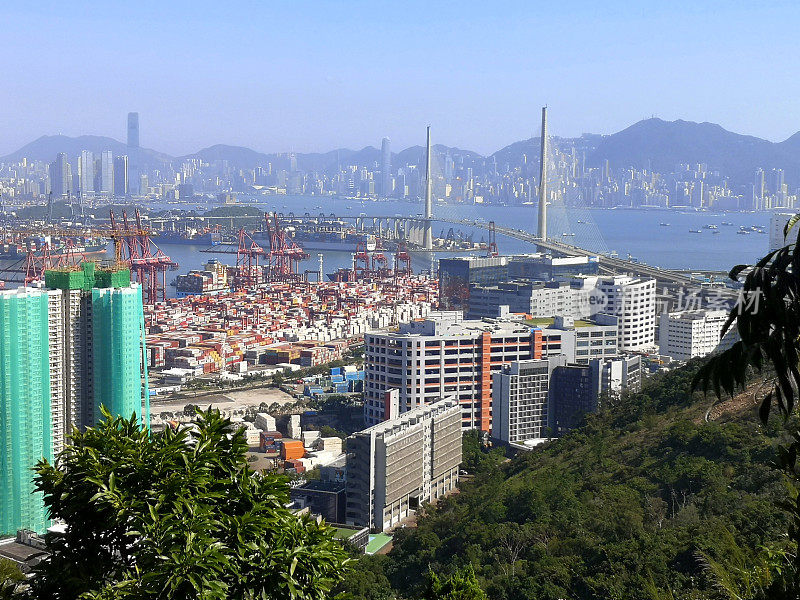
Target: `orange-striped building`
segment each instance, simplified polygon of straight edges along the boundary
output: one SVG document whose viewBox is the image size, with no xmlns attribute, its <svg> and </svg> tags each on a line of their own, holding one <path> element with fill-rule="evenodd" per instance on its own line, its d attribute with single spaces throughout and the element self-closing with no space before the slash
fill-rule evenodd
<svg viewBox="0 0 800 600">
<path fill-rule="evenodd" d="M 387 390 L 398 389 L 397 400 L 401 413 L 449 396 L 457 398 L 462 408 L 462 428 L 490 431 L 492 418 L 492 374 L 500 371 L 502 366 L 518 360 L 542 358 L 542 330 L 518 322 L 464 321 L 460 312 L 440 312 L 431 314 L 428 318 L 401 325 L 397 332 L 365 333 L 365 421 L 370 426 L 385 420 L 387 413 Z"/>
</svg>

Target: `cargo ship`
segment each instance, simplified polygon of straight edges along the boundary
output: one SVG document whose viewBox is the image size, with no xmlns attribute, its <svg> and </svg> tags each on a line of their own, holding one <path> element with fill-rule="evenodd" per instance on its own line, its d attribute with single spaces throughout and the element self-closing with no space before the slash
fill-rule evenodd
<svg viewBox="0 0 800 600">
<path fill-rule="evenodd" d="M 190 244 L 209 247 L 218 245 L 223 242 L 223 237 L 221 233 L 217 231 L 208 231 L 186 230 L 184 231 L 164 231 L 152 232 L 152 238 L 158 244 Z"/>
<path fill-rule="evenodd" d="M 69 253 L 87 256 L 106 254 L 110 242 L 103 238 L 55 238 L 39 236 L 32 236 L 19 239 L 0 239 L 0 260 L 16 260 L 25 258 L 30 251 L 35 252 L 41 251 L 48 244 L 51 257 L 59 257 Z"/>
<path fill-rule="evenodd" d="M 364 243 L 369 251 L 374 250 L 376 246 L 376 236 L 363 232 L 359 232 L 352 228 L 342 227 L 334 225 L 316 225 L 300 226 L 290 225 L 285 227 L 286 234 L 307 251 L 338 251 L 351 253 L 356 252 L 358 244 Z M 256 231 L 253 236 L 255 241 L 265 244 L 269 242 L 266 231 Z"/>
<path fill-rule="evenodd" d="M 197 295 L 213 295 L 230 292 L 231 287 L 228 281 L 228 267 L 215 259 L 211 259 L 203 266 L 203 270 L 191 270 L 187 274 L 178 276 L 172 283 L 176 288 L 176 298 L 182 298 Z"/>
</svg>

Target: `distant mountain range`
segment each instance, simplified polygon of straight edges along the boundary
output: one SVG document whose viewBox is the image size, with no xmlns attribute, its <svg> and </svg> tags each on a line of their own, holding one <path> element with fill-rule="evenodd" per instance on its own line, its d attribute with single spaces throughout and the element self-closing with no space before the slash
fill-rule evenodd
<svg viewBox="0 0 800 600">
<path fill-rule="evenodd" d="M 786 181 L 791 185 L 800 185 L 800 132 L 779 143 L 727 131 L 719 125 L 678 120 L 670 122 L 652 118 L 636 123 L 617 133 L 609 135 L 587 134 L 578 138 L 556 138 L 554 143 L 572 145 L 586 160 L 588 166 L 601 166 L 607 159 L 612 169 L 629 167 L 644 168 L 649 167 L 658 172 L 671 172 L 681 163 L 705 163 L 710 170 L 717 170 L 737 184 L 750 184 L 757 168 L 780 168 L 785 171 Z M 70 137 L 59 135 L 44 136 L 1 158 L 0 163 L 25 158 L 51 162 L 59 151 L 71 157 L 77 156 L 82 149 L 97 152 L 110 149 L 115 155 L 127 153 L 127 145 L 112 138 L 99 136 Z M 218 144 L 183 157 L 175 157 L 149 149 L 141 149 L 142 161 L 147 167 L 156 167 L 190 158 L 199 158 L 205 161 L 227 161 L 232 166 L 249 169 L 270 163 L 277 169 L 289 167 L 289 154 L 266 154 L 244 147 Z M 498 169 L 538 163 L 540 138 L 531 138 L 513 143 L 486 157 L 469 150 L 437 145 L 433 148 L 440 154 L 447 153 L 462 160 L 465 166 L 475 167 L 496 162 Z M 354 165 L 372 167 L 380 163 L 380 149 L 368 145 L 360 150 L 340 149 L 322 153 L 296 153 L 297 167 L 305 171 L 331 171 L 338 165 Z M 393 166 L 424 164 L 424 147 L 414 146 L 392 154 Z"/>
</svg>

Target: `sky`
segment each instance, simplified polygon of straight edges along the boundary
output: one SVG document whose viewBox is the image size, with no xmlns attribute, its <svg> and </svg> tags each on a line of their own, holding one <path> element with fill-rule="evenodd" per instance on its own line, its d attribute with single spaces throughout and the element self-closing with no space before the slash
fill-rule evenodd
<svg viewBox="0 0 800 600">
<path fill-rule="evenodd" d="M 103 2 L 5 0 L 0 16 L 0 156 L 11 152 L 42 135 L 106 135 L 124 141 L 128 111 L 140 112 L 141 145 L 179 156 L 218 143 L 247 146 L 262 152 L 307 152 L 378 145 L 388 135 L 394 151 L 424 142 L 425 126 L 431 124 L 434 142 L 488 153 L 539 133 L 540 106 L 548 104 L 550 134 L 569 137 L 586 132 L 611 134 L 647 117 L 715 122 L 730 130 L 780 142 L 800 129 L 800 75 L 797 68 L 800 3 L 794 1 L 616 1 L 426 1 L 264 0 L 257 2 L 110 0 Z"/>
</svg>

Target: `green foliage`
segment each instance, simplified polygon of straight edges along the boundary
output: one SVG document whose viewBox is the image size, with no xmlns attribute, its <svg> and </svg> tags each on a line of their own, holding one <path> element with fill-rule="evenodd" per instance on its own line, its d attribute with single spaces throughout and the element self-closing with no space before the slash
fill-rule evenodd
<svg viewBox="0 0 800 600">
<path fill-rule="evenodd" d="M 20 584 L 25 581 L 25 576 L 13 562 L 4 558 L 0 558 L 0 600 L 7 600 L 16 597 L 20 588 Z"/>
<path fill-rule="evenodd" d="M 774 368 L 774 375 L 769 382 L 771 389 L 762 397 L 760 413 L 761 419 L 767 421 L 773 401 L 784 416 L 791 414 L 800 383 L 800 272 L 800 229 L 798 227 L 798 240 L 767 254 L 755 266 L 739 265 L 730 270 L 729 277 L 737 282 L 742 273 L 747 271 L 739 301 L 729 315 L 723 334 L 735 323 L 741 339 L 724 352 L 712 357 L 698 373 L 694 385 L 706 391 L 711 390 L 718 399 L 725 393 L 731 395 L 738 389 L 744 389 L 750 371 L 762 372 L 768 367 Z M 786 236 L 798 219 L 794 219 L 787 224 L 785 231 Z"/>
<path fill-rule="evenodd" d="M 471 565 L 459 570 L 448 577 L 442 578 L 432 571 L 428 573 L 429 583 L 428 589 L 423 600 L 488 600 L 485 592 L 480 588 L 472 566 Z"/>
<path fill-rule="evenodd" d="M 405 598 L 425 597 L 428 590 L 419 574 L 433 571 L 442 580 L 471 565 L 478 582 L 489 598 L 503 600 L 553 600 L 570 597 L 589 600 L 694 599 L 721 597 L 720 588 L 699 557 L 708 556 L 737 583 L 752 578 L 762 564 L 761 545 L 776 553 L 794 551 L 783 535 L 789 522 L 776 502 L 786 494 L 783 479 L 770 463 L 779 440 L 746 416 L 706 423 L 703 418 L 708 404 L 689 391 L 698 363 L 650 378 L 640 393 L 624 395 L 599 413 L 588 417 L 585 427 L 506 462 L 499 450 L 482 449 L 477 433 L 464 438 L 464 466 L 473 476 L 460 483 L 460 493 L 425 507 L 414 528 L 397 529 L 392 550 L 380 566 L 395 595 Z M 361 559 L 357 571 L 371 559 Z"/>
<path fill-rule="evenodd" d="M 221 417 L 218 411 L 199 412 L 196 431 L 168 429 L 158 436 L 139 429 L 136 419 L 113 418 L 106 412 L 104 422 L 82 433 L 74 431 L 72 441 L 53 466 L 44 460 L 37 467 L 36 483 L 52 516 L 66 523 L 66 535 L 48 537 L 52 558 L 41 565 L 32 583 L 34 597 L 60 599 L 156 598 L 161 599 L 222 599 L 227 598 L 322 599 L 341 578 L 345 568 L 345 555 L 328 528 L 309 518 L 298 518 L 283 507 L 288 500 L 287 479 L 278 476 L 253 474 L 246 462 L 247 446 L 242 434 L 230 435 L 230 421 Z"/>
</svg>

